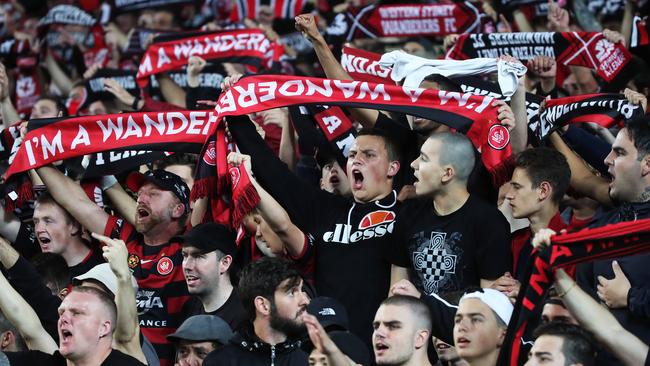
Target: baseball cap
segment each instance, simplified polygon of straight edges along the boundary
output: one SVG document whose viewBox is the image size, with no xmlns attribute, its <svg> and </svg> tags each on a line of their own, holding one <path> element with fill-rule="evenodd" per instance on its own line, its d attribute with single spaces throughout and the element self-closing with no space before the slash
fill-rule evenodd
<svg viewBox="0 0 650 366">
<path fill-rule="evenodd" d="M 127 177 L 126 184 L 131 191 L 136 192 L 146 183 L 151 183 L 164 190 L 172 192 L 181 202 L 184 205 L 186 214 L 190 211 L 189 202 L 189 197 L 190 191 L 186 183 L 177 175 L 162 169 L 161 169 L 147 171 L 146 173 L 134 172 Z"/>
<path fill-rule="evenodd" d="M 78 285 L 85 280 L 94 280 L 99 282 L 102 284 L 115 296 L 118 290 L 118 282 L 117 278 L 111 269 L 109 263 L 102 263 L 95 266 L 85 273 L 75 277 L 71 280 L 73 285 Z M 138 286 L 136 279 L 131 275 L 131 285 L 137 292 Z"/>
<path fill-rule="evenodd" d="M 167 339 L 173 342 L 177 342 L 181 340 L 194 341 L 200 342 L 203 341 L 215 341 L 221 344 L 226 344 L 232 338 L 233 334 L 231 327 L 220 317 L 212 315 L 195 315 L 186 319 L 174 333 L 167 335 Z"/>
<path fill-rule="evenodd" d="M 227 255 L 234 255 L 236 251 L 235 242 L 236 237 L 234 232 L 224 225 L 216 223 L 204 223 L 196 226 L 181 236 L 173 237 L 169 242 L 180 243 L 184 246 L 189 246 L 196 247 L 204 253 L 207 253 L 216 250 L 220 251 Z"/>
<path fill-rule="evenodd" d="M 497 290 L 484 288 L 479 291 L 464 294 L 460 300 L 459 303 L 468 298 L 475 298 L 480 300 L 493 310 L 505 324 L 509 324 L 514 308 L 508 297 L 504 294 Z"/>
<path fill-rule="evenodd" d="M 349 327 L 349 321 L 347 312 L 344 306 L 337 300 L 332 297 L 317 297 L 312 299 L 306 309 L 308 313 L 314 315 L 326 330 L 347 330 Z"/>
</svg>

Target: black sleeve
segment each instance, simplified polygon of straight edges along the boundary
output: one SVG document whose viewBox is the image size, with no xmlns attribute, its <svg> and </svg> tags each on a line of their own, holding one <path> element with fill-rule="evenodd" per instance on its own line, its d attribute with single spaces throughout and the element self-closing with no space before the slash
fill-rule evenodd
<svg viewBox="0 0 650 366">
<path fill-rule="evenodd" d="M 43 283 L 43 279 L 36 270 L 34 266 L 23 257 L 19 257 L 15 265 L 7 270 L 8 280 L 12 286 L 33 308 L 47 333 L 58 343 L 58 332 L 57 328 L 58 316 L 58 308 L 61 303 L 60 298 L 52 294 L 50 289 Z"/>
<path fill-rule="evenodd" d="M 3 353 L 6 355 L 9 362 L 9 365 L 13 366 L 28 365 L 54 365 L 61 364 L 55 361 L 59 361 L 54 355 L 50 355 L 41 351 L 29 350 L 30 351 L 10 352 Z M 65 360 L 63 360 L 63 361 L 65 365 Z"/>
<path fill-rule="evenodd" d="M 229 130 L 234 138 L 241 152 L 251 156 L 253 173 L 258 181 L 278 202 L 288 213 L 293 223 L 306 233 L 313 232 L 322 221 L 322 215 L 326 215 L 334 208 L 343 204 L 347 205 L 347 199 L 328 193 L 310 185 L 295 176 L 288 168 L 272 151 L 262 139 L 247 116 L 227 117 Z"/>
<path fill-rule="evenodd" d="M 506 272 L 512 272 L 512 256 L 510 227 L 508 222 L 499 210 L 495 208 L 485 213 L 482 224 L 476 226 L 479 231 L 476 236 L 480 241 L 477 250 L 476 257 L 479 278 L 493 280 L 498 278 Z"/>
<path fill-rule="evenodd" d="M 647 288 L 631 287 L 628 293 L 628 310 L 635 315 L 646 319 L 650 319 L 650 289 Z"/>
<path fill-rule="evenodd" d="M 408 238 L 406 236 L 406 228 L 412 225 L 411 215 L 414 211 L 416 216 L 418 211 L 415 206 L 416 200 L 407 200 L 400 205 L 397 215 L 397 219 L 391 239 L 386 241 L 385 252 L 386 260 L 390 263 L 394 265 L 411 269 L 411 263 L 408 251 Z"/>
<path fill-rule="evenodd" d="M 431 335 L 441 340 L 446 343 L 453 345 L 454 341 L 453 337 L 454 319 L 457 310 L 457 306 L 453 305 L 441 298 L 436 294 L 428 295 L 423 294 L 421 298 L 427 305 L 430 311 L 432 319 L 432 330 Z"/>
</svg>

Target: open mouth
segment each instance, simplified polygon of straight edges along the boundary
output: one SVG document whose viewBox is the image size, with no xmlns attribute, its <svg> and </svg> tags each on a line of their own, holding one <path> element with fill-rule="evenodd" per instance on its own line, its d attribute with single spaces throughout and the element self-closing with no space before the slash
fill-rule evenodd
<svg viewBox="0 0 650 366">
<path fill-rule="evenodd" d="M 61 343 L 64 343 L 68 341 L 72 338 L 72 333 L 68 330 L 62 329 L 61 332 Z"/>
<path fill-rule="evenodd" d="M 448 344 L 442 343 L 440 343 L 436 345 L 436 349 L 439 350 L 446 350 L 451 348 Z"/>
<path fill-rule="evenodd" d="M 44 236 L 38 236 L 38 240 L 41 245 L 46 245 L 50 243 L 51 241 L 52 240 L 48 237 Z"/>
<path fill-rule="evenodd" d="M 389 348 L 387 345 L 381 342 L 377 342 L 373 345 L 374 347 L 374 349 L 376 356 L 380 356 L 384 354 Z"/>
<path fill-rule="evenodd" d="M 198 277 L 191 275 L 186 274 L 185 277 L 187 285 L 190 286 L 194 285 L 199 281 L 199 277 Z"/>
<path fill-rule="evenodd" d="M 467 339 L 463 337 L 461 337 L 456 340 L 455 345 L 458 348 L 462 348 L 468 346 L 470 343 L 471 342 Z"/>
<path fill-rule="evenodd" d="M 140 207 L 137 210 L 137 219 L 143 219 L 149 216 L 150 216 L 150 212 L 144 208 Z"/>
<path fill-rule="evenodd" d="M 356 169 L 352 171 L 353 188 L 356 189 L 361 189 L 363 185 L 364 176 L 363 175 L 359 170 Z"/>
<path fill-rule="evenodd" d="M 330 184 L 334 185 L 338 185 L 340 182 L 340 180 L 338 176 L 332 175 L 329 180 Z"/>
</svg>

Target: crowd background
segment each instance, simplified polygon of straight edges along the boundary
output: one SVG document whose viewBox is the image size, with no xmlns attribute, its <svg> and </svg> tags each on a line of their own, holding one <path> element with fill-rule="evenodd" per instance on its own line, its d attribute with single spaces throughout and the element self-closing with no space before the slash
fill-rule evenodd
<svg viewBox="0 0 650 366">
<path fill-rule="evenodd" d="M 0 155 L 2 171 L 21 170 L 3 178 L 0 232 L 0 365 L 373 365 L 570 365 L 650 365 L 650 273 L 645 252 L 650 209 L 650 119 L 646 116 L 650 81 L 647 0 L 487 0 L 475 1 L 269 0 L 160 0 L 66 1 L 16 0 L 0 2 L 0 94 L 2 125 Z M 150 141 L 138 134 L 150 119 L 195 121 L 193 111 L 213 111 L 251 90 L 260 97 L 270 89 L 254 89 L 273 79 L 303 82 L 309 77 L 401 85 L 413 101 L 416 88 L 434 90 L 425 103 L 380 104 L 363 84 L 357 105 L 314 96 L 309 104 L 285 106 L 269 103 L 248 114 L 235 113 L 206 128 L 197 139 Z M 39 140 L 38 130 L 48 125 L 99 126 L 105 142 L 119 113 L 136 117 L 124 129 L 123 143 L 92 144 L 93 154 L 66 152 L 70 158 L 55 162 L 55 135 Z M 23 156 L 50 143 L 36 169 L 16 168 Z M 471 112 L 470 93 L 473 103 L 489 102 L 485 114 Z M 450 99 L 459 102 L 456 110 L 444 106 Z M 583 232 L 562 242 L 562 233 Z M 402 90 L 386 88 L 393 99 Z M 580 231 L 608 225 L 603 231 Z M 469 63 L 444 63 L 451 58 Z"/>
</svg>

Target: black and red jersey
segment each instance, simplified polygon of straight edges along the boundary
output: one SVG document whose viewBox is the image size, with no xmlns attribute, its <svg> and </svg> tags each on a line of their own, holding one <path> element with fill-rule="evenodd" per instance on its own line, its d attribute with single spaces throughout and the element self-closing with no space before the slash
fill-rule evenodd
<svg viewBox="0 0 650 366">
<path fill-rule="evenodd" d="M 182 245 L 178 243 L 150 246 L 144 244 L 142 233 L 138 233 L 133 226 L 121 218 L 111 216 L 104 231 L 104 235 L 123 240 L 126 244 L 129 253 L 128 264 L 137 280 L 139 288 L 136 295 L 139 323 L 143 333 L 153 345 L 161 361 L 161 366 L 172 366 L 174 359 L 174 346 L 165 338 L 168 334 L 173 333 L 183 320 L 182 308 L 189 296 L 182 268 Z"/>
</svg>

